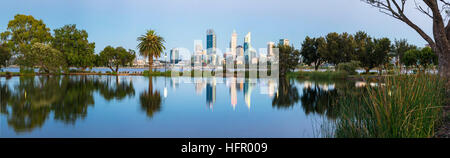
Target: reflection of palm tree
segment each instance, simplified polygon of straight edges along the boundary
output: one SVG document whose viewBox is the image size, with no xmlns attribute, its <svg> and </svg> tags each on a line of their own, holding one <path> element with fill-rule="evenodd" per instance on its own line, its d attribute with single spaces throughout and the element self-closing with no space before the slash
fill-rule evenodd
<svg viewBox="0 0 450 158">
<path fill-rule="evenodd" d="M 160 92 L 156 90 L 154 92 L 153 89 L 152 77 L 150 75 L 149 80 L 149 89 L 141 94 L 140 97 L 140 102 L 142 110 L 145 111 L 148 117 L 153 117 L 153 116 L 155 112 L 159 112 L 161 109 L 162 98 Z"/>
<path fill-rule="evenodd" d="M 288 108 L 292 106 L 299 101 L 300 97 L 299 96 L 297 87 L 291 85 L 288 79 L 282 78 L 280 78 L 280 85 L 278 88 L 278 94 L 276 95 L 275 96 L 272 101 L 272 105 L 278 108 Z"/>
</svg>

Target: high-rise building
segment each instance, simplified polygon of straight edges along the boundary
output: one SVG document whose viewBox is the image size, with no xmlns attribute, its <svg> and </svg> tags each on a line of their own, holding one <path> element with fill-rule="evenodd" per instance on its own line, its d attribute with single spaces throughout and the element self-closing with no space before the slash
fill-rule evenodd
<svg viewBox="0 0 450 158">
<path fill-rule="evenodd" d="M 239 45 L 236 47 L 236 55 L 239 56 L 244 56 L 244 51 L 243 46 Z"/>
<path fill-rule="evenodd" d="M 178 63 L 178 62 L 180 59 L 180 48 L 174 48 L 170 50 L 170 58 L 169 56 L 170 60 L 170 63 L 176 63 L 174 64 Z"/>
<path fill-rule="evenodd" d="M 195 54 L 198 55 L 202 54 L 203 50 L 202 41 L 200 40 L 195 40 L 194 42 L 194 46 Z"/>
<path fill-rule="evenodd" d="M 273 48 L 275 44 L 274 42 L 268 42 L 267 49 L 267 57 L 273 56 L 274 55 L 273 52 Z"/>
<path fill-rule="evenodd" d="M 215 30 L 209 29 L 207 31 L 207 47 L 206 45 L 208 55 L 214 53 L 215 53 L 216 49 L 216 35 L 214 31 Z"/>
<path fill-rule="evenodd" d="M 234 58 L 236 55 L 237 39 L 237 33 L 235 31 L 234 29 L 232 34 L 230 43 L 231 55 L 233 55 Z"/>
<path fill-rule="evenodd" d="M 289 40 L 287 39 L 280 39 L 280 44 L 283 45 L 289 45 Z"/>
<path fill-rule="evenodd" d="M 244 53 L 246 53 L 251 47 L 251 32 L 248 32 L 245 37 L 244 40 L 244 46 L 243 50 L 244 48 Z"/>
</svg>

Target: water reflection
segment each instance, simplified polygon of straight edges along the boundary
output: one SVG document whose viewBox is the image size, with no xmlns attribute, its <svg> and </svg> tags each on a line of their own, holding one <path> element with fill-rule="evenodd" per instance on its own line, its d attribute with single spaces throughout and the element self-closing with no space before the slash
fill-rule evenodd
<svg viewBox="0 0 450 158">
<path fill-rule="evenodd" d="M 272 101 L 272 106 L 279 108 L 287 108 L 291 107 L 297 103 L 300 99 L 299 93 L 297 87 L 290 84 L 292 82 L 287 79 L 280 79 L 280 85 L 278 89 L 278 92 L 274 97 Z"/>
<path fill-rule="evenodd" d="M 117 120 L 106 117 L 102 120 L 93 124 L 105 123 L 104 127 L 110 128 L 123 120 L 134 121 L 126 125 L 133 127 L 138 131 L 143 128 L 140 117 L 149 118 L 159 127 L 174 118 L 183 117 L 183 121 L 177 118 L 171 125 L 179 123 L 178 127 L 186 124 L 184 128 L 205 128 L 201 124 L 216 121 L 226 124 L 233 120 L 232 125 L 239 124 L 241 128 L 261 129 L 261 131 L 275 130 L 279 126 L 287 125 L 294 130 L 298 131 L 297 127 L 302 126 L 298 119 L 306 119 L 302 116 L 323 116 L 327 119 L 338 119 L 340 111 L 347 108 L 339 107 L 346 104 L 338 104 L 344 97 L 362 95 L 363 87 L 371 85 L 364 82 L 338 81 L 320 81 L 285 79 L 275 80 L 259 78 L 240 78 L 236 77 L 222 78 L 172 78 L 132 76 L 128 77 L 122 76 L 43 76 L 41 77 L 23 77 L 6 80 L 0 79 L 0 113 L 7 125 L 17 133 L 30 132 L 45 126 L 45 121 L 54 120 L 75 128 L 82 128 L 74 126 L 81 120 L 91 121 L 88 116 L 97 113 L 108 115 L 104 110 L 117 110 L 114 116 L 126 113 L 121 116 L 117 116 Z M 246 122 L 250 122 L 254 120 L 263 120 L 267 122 L 273 122 L 289 120 L 289 123 L 273 124 L 268 128 L 261 124 L 255 123 L 242 125 Z M 213 122 L 219 126 L 214 128 L 221 129 L 223 125 Z M 252 113 L 253 118 L 248 117 L 247 111 Z M 128 106 L 112 106 L 125 103 Z M 157 120 L 158 116 L 163 116 L 164 120 Z M 236 118 L 248 120 L 236 121 Z M 189 124 L 193 122 L 201 122 L 198 124 Z M 203 110 L 215 108 L 219 110 Z M 245 113 L 239 113 L 243 109 Z M 191 81 L 186 84 L 185 80 Z"/>
<path fill-rule="evenodd" d="M 161 109 L 162 98 L 160 92 L 157 90 L 153 90 L 153 80 L 151 76 L 149 78 L 149 89 L 140 94 L 139 100 L 140 100 L 141 109 L 144 111 L 145 111 L 146 115 L 151 118 L 155 113 L 160 111 Z"/>
<path fill-rule="evenodd" d="M 76 121 L 84 119 L 87 115 L 88 107 L 94 106 L 95 102 L 93 95 L 94 91 L 99 91 L 102 96 L 107 100 L 116 99 L 120 100 L 128 96 L 134 95 L 134 89 L 131 80 L 128 84 L 124 81 L 120 83 L 117 77 L 115 84 L 111 84 L 111 77 L 104 81 L 99 78 L 92 78 L 87 76 L 67 77 L 55 77 L 45 76 L 43 77 L 21 77 L 19 83 L 12 88 L 8 87 L 8 84 L 1 84 L 1 113 L 7 116 L 8 125 L 12 127 L 17 132 L 28 132 L 43 125 L 50 115 L 50 113 L 53 113 L 54 120 L 60 121 L 66 124 L 75 124 Z"/>
</svg>

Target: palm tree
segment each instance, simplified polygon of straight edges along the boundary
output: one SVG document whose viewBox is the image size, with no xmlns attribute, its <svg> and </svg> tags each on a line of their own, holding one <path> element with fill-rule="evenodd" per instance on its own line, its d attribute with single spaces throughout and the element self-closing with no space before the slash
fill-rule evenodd
<svg viewBox="0 0 450 158">
<path fill-rule="evenodd" d="M 164 43 L 165 41 L 163 37 L 157 35 L 155 31 L 153 30 L 148 30 L 146 34 L 144 34 L 137 38 L 138 39 L 136 40 L 140 42 L 137 47 L 139 49 L 140 55 L 145 56 L 143 57 L 148 57 L 149 65 L 149 73 L 153 72 L 152 71 L 153 58 L 157 58 L 161 56 L 161 51 L 162 53 L 165 48 Z"/>
</svg>

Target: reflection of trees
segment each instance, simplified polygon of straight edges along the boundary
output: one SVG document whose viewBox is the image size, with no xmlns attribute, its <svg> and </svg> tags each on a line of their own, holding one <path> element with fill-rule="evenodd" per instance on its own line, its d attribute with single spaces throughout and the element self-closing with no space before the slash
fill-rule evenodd
<svg viewBox="0 0 450 158">
<path fill-rule="evenodd" d="M 109 89 L 101 89 L 108 86 L 97 78 L 89 78 L 86 76 L 61 77 L 57 76 L 45 76 L 43 77 L 21 77 L 18 85 L 11 89 L 5 84 L 0 84 L 0 97 L 1 113 L 7 115 L 8 123 L 16 132 L 24 132 L 31 131 L 35 128 L 42 126 L 52 111 L 54 114 L 54 119 L 61 121 L 67 124 L 73 124 L 80 119 L 84 119 L 87 115 L 88 107 L 94 105 L 94 100 L 93 93 L 97 90 L 102 91 L 112 98 L 121 99 L 128 95 L 134 95 L 134 90 L 132 84 L 123 83 L 116 85 L 119 88 Z"/>
<path fill-rule="evenodd" d="M 298 102 L 300 98 L 299 95 L 297 87 L 293 86 L 288 79 L 286 79 L 280 78 L 280 84 L 278 88 L 278 94 L 276 95 L 275 96 L 272 101 L 272 106 L 279 108 L 288 108 L 292 106 Z"/>
<path fill-rule="evenodd" d="M 132 82 L 127 83 L 124 81 L 119 82 L 119 78 L 117 75 L 115 81 L 115 84 L 112 83 L 111 78 L 108 78 L 106 82 L 102 84 L 99 85 L 99 91 L 102 96 L 108 101 L 114 99 L 121 100 L 128 96 L 133 96 L 135 95 L 135 91 Z"/>
<path fill-rule="evenodd" d="M 321 88 L 316 84 L 314 86 L 306 88 L 303 89 L 303 94 L 301 98 L 301 100 L 302 106 L 306 114 L 316 113 L 321 115 L 325 115 L 329 117 L 330 118 L 335 118 L 337 110 L 338 110 L 336 102 L 337 102 L 337 91 L 336 89 L 330 90 L 328 91 Z"/>
<path fill-rule="evenodd" d="M 340 105 L 346 105 L 344 101 L 348 101 L 348 98 L 355 98 L 362 97 L 362 89 L 355 87 L 353 82 L 342 82 L 334 81 L 336 82 L 331 82 L 335 85 L 334 89 L 326 90 L 318 85 L 326 85 L 331 83 L 329 82 L 316 82 L 312 86 L 303 88 L 303 94 L 301 98 L 301 101 L 303 109 L 306 114 L 314 114 L 325 115 L 330 119 L 334 119 L 338 118 L 343 110 L 355 110 L 351 107 L 343 107 Z"/>
<path fill-rule="evenodd" d="M 151 75 L 149 78 L 149 86 L 148 90 L 140 94 L 140 99 L 141 109 L 146 113 L 148 117 L 153 117 L 153 116 L 155 112 L 159 112 L 161 109 L 162 98 L 160 92 L 157 90 L 153 91 L 153 83 Z"/>
</svg>

